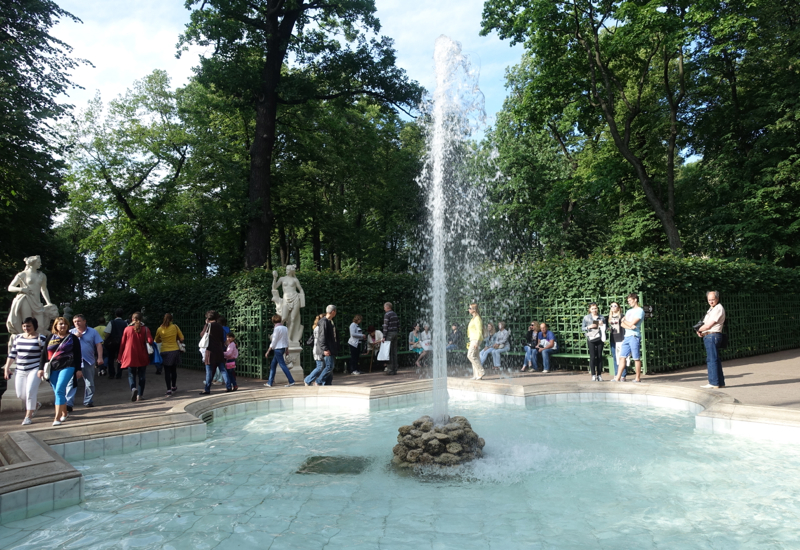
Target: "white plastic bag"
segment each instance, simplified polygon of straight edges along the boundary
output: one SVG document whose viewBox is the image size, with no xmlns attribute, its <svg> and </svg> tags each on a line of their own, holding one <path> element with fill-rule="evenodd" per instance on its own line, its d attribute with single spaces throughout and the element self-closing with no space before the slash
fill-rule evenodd
<svg viewBox="0 0 800 550">
<path fill-rule="evenodd" d="M 377 359 L 379 361 L 390 361 L 390 353 L 391 341 L 387 341 L 383 342 L 380 348 Z"/>
</svg>

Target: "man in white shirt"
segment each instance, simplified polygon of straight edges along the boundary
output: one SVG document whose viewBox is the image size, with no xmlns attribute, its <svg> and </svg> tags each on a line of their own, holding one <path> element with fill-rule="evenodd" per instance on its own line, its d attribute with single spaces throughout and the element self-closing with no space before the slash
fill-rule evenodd
<svg viewBox="0 0 800 550">
<path fill-rule="evenodd" d="M 722 335 L 723 326 L 725 322 L 725 310 L 719 302 L 719 291 L 708 291 L 707 296 L 707 301 L 710 307 L 705 316 L 702 325 L 697 331 L 697 335 L 702 338 L 707 354 L 708 384 L 700 387 L 704 389 L 717 389 L 725 387 L 725 383 L 718 348 Z"/>
<path fill-rule="evenodd" d="M 629 308 L 619 325 L 626 330 L 621 348 L 619 362 L 619 371 L 612 381 L 619 382 L 621 375 L 626 369 L 627 356 L 630 355 L 635 363 L 635 370 L 636 374 L 634 382 L 641 383 L 641 328 L 644 317 L 644 310 L 638 305 L 638 295 L 635 293 L 630 293 L 627 298 Z"/>
</svg>

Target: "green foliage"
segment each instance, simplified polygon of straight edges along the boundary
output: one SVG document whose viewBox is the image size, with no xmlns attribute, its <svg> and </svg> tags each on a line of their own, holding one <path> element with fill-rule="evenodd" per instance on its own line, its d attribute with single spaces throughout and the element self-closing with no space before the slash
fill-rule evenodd
<svg viewBox="0 0 800 550">
<path fill-rule="evenodd" d="M 617 256 L 591 256 L 585 259 L 553 259 L 541 262 L 522 260 L 513 264 L 492 266 L 483 269 L 483 278 L 466 293 L 473 297 L 504 295 L 521 296 L 546 302 L 565 297 L 584 297 L 626 294 L 630 292 L 642 292 L 646 295 L 693 294 L 701 296 L 706 290 L 717 290 L 721 292 L 747 292 L 777 295 L 797 288 L 800 283 L 800 274 L 797 270 L 758 264 L 744 260 L 730 261 L 725 260 L 630 254 Z"/>
</svg>

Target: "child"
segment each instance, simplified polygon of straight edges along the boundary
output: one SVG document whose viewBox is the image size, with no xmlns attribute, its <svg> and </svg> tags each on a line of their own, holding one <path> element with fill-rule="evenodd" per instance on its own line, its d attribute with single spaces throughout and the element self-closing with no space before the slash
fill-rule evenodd
<svg viewBox="0 0 800 550">
<path fill-rule="evenodd" d="M 232 391 L 238 390 L 235 373 L 236 361 L 239 353 L 235 341 L 235 335 L 231 332 L 229 332 L 226 339 L 227 343 L 227 347 L 223 354 L 226 361 L 226 367 L 228 378 L 232 386 Z"/>
</svg>

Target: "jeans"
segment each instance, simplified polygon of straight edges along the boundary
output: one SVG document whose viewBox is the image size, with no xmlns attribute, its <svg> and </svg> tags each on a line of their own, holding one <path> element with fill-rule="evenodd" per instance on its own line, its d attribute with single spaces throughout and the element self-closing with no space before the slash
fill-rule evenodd
<svg viewBox="0 0 800 550">
<path fill-rule="evenodd" d="M 525 355 L 524 362 L 524 366 L 533 365 L 533 356 L 535 352 L 535 348 L 528 345 L 524 346 Z"/>
<path fill-rule="evenodd" d="M 449 351 L 460 349 L 460 346 L 459 346 L 455 344 L 450 344 L 446 346 L 446 350 Z"/>
<path fill-rule="evenodd" d="M 231 389 L 230 381 L 228 379 L 227 372 L 224 361 L 219 364 L 214 366 L 210 365 L 205 365 L 206 372 L 205 387 L 205 392 L 210 392 L 211 384 L 213 378 L 216 370 L 219 369 L 221 373 L 222 377 L 227 389 Z"/>
<path fill-rule="evenodd" d="M 74 375 L 75 371 L 74 367 L 68 367 L 51 373 L 50 380 L 51 385 L 53 388 L 55 396 L 55 405 L 66 405 L 66 391 L 67 385 Z"/>
<path fill-rule="evenodd" d="M 495 368 L 499 368 L 501 364 L 501 354 L 509 351 L 511 347 L 507 344 L 500 348 L 494 348 L 490 349 L 490 353 L 493 359 L 493 365 Z"/>
<path fill-rule="evenodd" d="M 138 379 L 138 394 L 143 397 L 143 394 L 145 386 L 146 366 L 141 367 L 128 367 L 128 379 L 130 387 L 132 391 L 137 389 L 137 377 Z"/>
<path fill-rule="evenodd" d="M 390 357 L 389 364 L 386 366 L 385 371 L 391 374 L 396 374 L 398 367 L 398 350 L 397 348 L 399 344 L 398 337 L 398 333 L 394 332 L 387 332 L 384 338 L 387 342 L 391 342 L 390 351 L 389 353 Z"/>
<path fill-rule="evenodd" d="M 724 376 L 717 346 L 721 337 L 721 333 L 712 333 L 704 336 L 703 341 L 706 351 L 707 357 L 708 379 L 710 385 L 722 387 L 725 386 Z"/>
<path fill-rule="evenodd" d="M 286 351 L 285 347 L 280 349 L 274 349 L 274 355 L 270 367 L 270 371 L 268 383 L 271 387 L 273 384 L 277 366 L 279 363 L 290 385 L 295 383 L 295 382 L 285 362 L 284 355 Z"/>
<path fill-rule="evenodd" d="M 83 404 L 88 405 L 93 402 L 93 397 L 95 386 L 94 380 L 95 368 L 94 364 L 90 365 L 83 363 L 82 368 L 82 372 L 85 385 Z M 71 407 L 74 405 L 74 399 L 77 392 L 77 381 L 74 377 L 67 383 L 66 394 L 66 404 Z"/>
<path fill-rule="evenodd" d="M 25 371 L 18 369 L 15 370 L 15 387 L 17 395 L 23 403 L 27 411 L 36 411 L 38 390 L 41 380 L 38 376 L 38 367 Z"/>
<path fill-rule="evenodd" d="M 316 368 L 304 379 L 304 383 L 309 385 L 313 383 L 321 373 L 324 368 L 324 360 L 315 360 Z"/>
<path fill-rule="evenodd" d="M 332 374 L 335 362 L 335 358 L 333 355 L 323 356 L 324 367 L 322 371 L 317 378 L 317 383 L 321 385 L 328 383 L 327 377 Z"/>
<path fill-rule="evenodd" d="M 532 350 L 533 370 L 539 370 L 538 361 L 538 355 L 541 355 L 543 360 L 543 372 L 550 372 L 550 355 L 556 351 L 554 348 L 548 348 L 540 351 L 537 349 Z"/>
<path fill-rule="evenodd" d="M 588 340 L 588 348 L 590 359 L 590 372 L 592 376 L 601 375 L 603 370 L 602 359 L 602 354 L 604 343 L 600 337 L 595 340 Z"/>
</svg>

